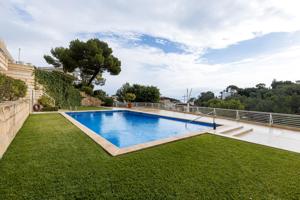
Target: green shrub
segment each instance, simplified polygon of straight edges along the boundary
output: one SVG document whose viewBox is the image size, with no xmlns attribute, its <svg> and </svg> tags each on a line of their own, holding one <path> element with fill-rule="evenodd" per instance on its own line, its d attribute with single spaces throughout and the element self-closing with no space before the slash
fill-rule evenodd
<svg viewBox="0 0 300 200">
<path fill-rule="evenodd" d="M 114 102 L 112 98 L 110 97 L 106 97 L 104 100 L 104 106 L 108 106 L 109 107 L 113 106 L 113 102 Z"/>
<path fill-rule="evenodd" d="M 81 102 L 81 96 L 79 90 L 74 87 L 73 84 L 75 78 L 72 76 L 59 71 L 51 71 L 51 72 L 38 69 L 36 69 L 35 72 L 35 77 L 37 82 L 44 86 L 44 87 L 46 91 L 51 97 L 55 99 L 56 105 L 61 108 L 67 108 L 75 106 L 79 106 Z"/>
<path fill-rule="evenodd" d="M 3 101 L 12 101 L 26 96 L 27 88 L 27 86 L 24 81 L 12 78 L 7 76 L 3 74 L 0 74 L 0 102 Z"/>
<path fill-rule="evenodd" d="M 38 103 L 42 105 L 44 107 L 50 107 L 55 106 L 53 100 L 48 97 L 49 96 L 44 95 L 39 98 L 41 99 L 38 99 Z"/>
<path fill-rule="evenodd" d="M 212 99 L 208 101 L 208 106 L 211 107 L 217 108 L 232 109 L 244 110 L 245 107 L 244 106 L 239 100 L 229 99 L 231 100 L 214 99 Z"/>
<path fill-rule="evenodd" d="M 135 94 L 131 93 L 126 93 L 125 96 L 125 98 L 124 98 L 126 102 L 131 102 L 135 100 L 136 96 Z"/>
<path fill-rule="evenodd" d="M 93 88 L 88 86 L 82 86 L 81 91 L 85 92 L 87 95 L 93 96 Z"/>
<path fill-rule="evenodd" d="M 74 87 L 80 90 L 82 88 L 83 84 L 82 83 L 78 83 L 76 84 L 75 82 Z"/>
<path fill-rule="evenodd" d="M 58 107 L 44 107 L 40 110 L 43 111 L 58 111 Z"/>
<path fill-rule="evenodd" d="M 95 90 L 93 96 L 101 100 L 101 101 L 105 101 L 105 97 L 106 99 L 107 97 L 108 96 L 106 92 L 100 89 L 99 90 Z"/>
<path fill-rule="evenodd" d="M 21 98 L 26 96 L 27 88 L 27 86 L 25 82 L 21 80 L 15 79 L 14 78 L 12 84 L 12 88 L 13 98 L 17 99 L 20 98 Z"/>
</svg>

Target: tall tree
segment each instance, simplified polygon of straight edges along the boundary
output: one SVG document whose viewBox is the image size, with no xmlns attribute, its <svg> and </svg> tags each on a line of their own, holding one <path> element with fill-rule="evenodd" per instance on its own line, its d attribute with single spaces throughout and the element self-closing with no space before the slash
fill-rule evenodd
<svg viewBox="0 0 300 200">
<path fill-rule="evenodd" d="M 207 102 L 210 100 L 215 98 L 215 96 L 213 92 L 209 91 L 205 92 L 202 92 L 195 101 L 194 100 L 195 105 L 200 106 L 207 106 Z"/>
<path fill-rule="evenodd" d="M 237 86 L 233 85 L 229 85 L 226 89 L 227 92 L 229 92 L 229 90 L 238 90 L 239 88 Z"/>
<path fill-rule="evenodd" d="M 108 44 L 98 39 L 91 39 L 85 42 L 77 39 L 70 42 L 69 48 L 58 47 L 50 50 L 52 56 L 48 55 L 44 55 L 46 62 L 56 67 L 62 67 L 64 72 L 74 72 L 75 69 L 79 69 L 79 71 L 82 81 L 82 83 L 89 86 L 93 83 L 97 85 L 103 83 L 103 79 L 102 75 L 105 71 L 113 75 L 118 75 L 121 70 L 121 64 L 120 60 L 112 55 L 113 51 L 108 45 Z"/>
<path fill-rule="evenodd" d="M 256 88 L 261 89 L 265 89 L 266 88 L 266 84 L 264 83 L 260 83 L 256 85 Z"/>
</svg>

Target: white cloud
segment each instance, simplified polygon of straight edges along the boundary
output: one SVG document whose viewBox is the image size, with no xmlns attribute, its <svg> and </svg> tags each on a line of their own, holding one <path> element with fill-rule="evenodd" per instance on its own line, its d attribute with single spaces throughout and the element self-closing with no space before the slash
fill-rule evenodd
<svg viewBox="0 0 300 200">
<path fill-rule="evenodd" d="M 145 47 L 126 48 L 116 41 L 111 41 L 115 54 L 121 58 L 123 65 L 121 76 L 108 77 L 106 88 L 112 93 L 122 84 L 127 81 L 131 82 L 156 85 L 160 87 L 164 95 L 179 96 L 185 87 L 201 88 L 210 88 L 214 90 L 218 90 L 231 83 L 243 86 L 249 86 L 259 82 L 270 82 L 273 78 L 282 79 L 297 79 L 295 71 L 299 73 L 298 67 L 300 63 L 298 49 L 287 49 L 279 53 L 242 62 L 222 65 L 210 65 L 199 62 L 199 55 L 207 48 L 221 48 L 243 40 L 252 38 L 258 35 L 282 31 L 289 32 L 300 30 L 300 14 L 298 10 L 300 2 L 296 0 L 254 0 L 250 1 L 238 0 L 215 0 L 211 1 L 199 0 L 142 0 L 121 1 L 73 0 L 62 1 L 58 0 L 47 1 L 35 0 L 9 0 L 0 2 L 0 37 L 5 40 L 12 54 L 16 57 L 18 48 L 22 47 L 22 59 L 37 65 L 46 65 L 42 58 L 43 54 L 48 53 L 51 47 L 65 45 L 80 33 L 113 32 L 126 35 L 126 37 L 135 37 L 135 33 L 143 33 L 164 38 L 184 44 L 195 53 L 189 54 L 167 54 L 158 49 Z M 13 8 L 17 6 L 31 16 L 32 20 L 28 21 L 20 16 Z M 294 74 L 288 71 L 293 70 Z"/>
<path fill-rule="evenodd" d="M 233 63 L 211 65 L 207 64 L 196 63 L 197 55 L 192 55 L 164 54 L 162 51 L 151 48 L 140 47 L 134 48 L 123 48 L 116 46 L 117 54 L 123 61 L 123 71 L 118 77 L 108 77 L 107 84 L 104 88 L 113 91 L 127 81 L 131 83 L 141 83 L 160 86 L 162 94 L 177 97 L 179 97 L 184 94 L 186 88 L 193 88 L 195 96 L 204 90 L 210 90 L 218 92 L 227 86 L 233 84 L 243 87 L 251 87 L 262 82 L 269 85 L 275 77 L 278 80 L 284 80 L 288 79 L 294 81 L 299 79 L 300 69 L 300 46 L 292 47 L 284 49 L 279 52 L 249 59 Z M 151 63 L 152 66 L 146 65 L 144 63 Z"/>
</svg>

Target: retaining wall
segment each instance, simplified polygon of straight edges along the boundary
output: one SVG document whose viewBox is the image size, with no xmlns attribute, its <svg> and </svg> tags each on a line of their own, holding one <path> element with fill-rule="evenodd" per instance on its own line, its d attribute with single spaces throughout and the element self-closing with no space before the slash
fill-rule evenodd
<svg viewBox="0 0 300 200">
<path fill-rule="evenodd" d="M 8 102 L 0 103 L 0 157 L 1 159 L 10 144 L 11 143 L 18 132 L 29 115 L 30 113 L 30 100 L 25 99 L 27 100 L 22 99 L 24 100 L 20 100 L 12 102 Z"/>
</svg>

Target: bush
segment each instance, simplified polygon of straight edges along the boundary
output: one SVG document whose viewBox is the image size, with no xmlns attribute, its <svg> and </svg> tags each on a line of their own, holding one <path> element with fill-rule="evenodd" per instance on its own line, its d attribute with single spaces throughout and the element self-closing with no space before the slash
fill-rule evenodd
<svg viewBox="0 0 300 200">
<path fill-rule="evenodd" d="M 99 90 L 95 90 L 94 93 L 94 95 L 93 96 L 101 100 L 101 101 L 105 101 L 105 97 L 106 99 L 107 97 L 108 96 L 106 92 L 100 89 Z"/>
<path fill-rule="evenodd" d="M 50 107 L 54 106 L 54 104 L 53 100 L 48 97 L 49 96 L 43 95 L 43 97 L 42 95 L 38 101 L 38 103 L 42 105 L 44 107 Z"/>
<path fill-rule="evenodd" d="M 87 95 L 93 96 L 94 92 L 93 94 L 93 88 L 88 86 L 82 86 L 81 91 L 85 92 Z"/>
<path fill-rule="evenodd" d="M 106 97 L 104 100 L 104 106 L 108 106 L 109 107 L 113 106 L 113 102 L 114 102 L 112 98 L 110 97 Z"/>
<path fill-rule="evenodd" d="M 124 98 L 126 102 L 131 102 L 135 100 L 136 96 L 135 94 L 131 93 L 126 93 L 125 96 L 125 98 Z"/>
<path fill-rule="evenodd" d="M 212 99 L 208 101 L 208 106 L 211 107 L 217 108 L 232 109 L 244 110 L 245 107 L 244 106 L 239 100 L 232 99 L 228 100 L 216 99 Z"/>
<path fill-rule="evenodd" d="M 7 76 L 3 74 L 0 74 L 0 102 L 3 101 L 13 101 L 26 96 L 27 88 L 27 86 L 24 81 L 12 78 Z"/>
<path fill-rule="evenodd" d="M 43 111 L 58 111 L 58 107 L 44 107 L 40 110 Z"/>
<path fill-rule="evenodd" d="M 13 79 L 12 86 L 12 88 L 13 98 L 18 99 L 26 96 L 27 88 L 27 86 L 25 82 L 21 80 L 15 79 Z"/>
<path fill-rule="evenodd" d="M 79 90 L 74 87 L 73 84 L 75 78 L 72 76 L 59 71 L 51 71 L 51 72 L 38 69 L 36 69 L 35 72 L 35 77 L 37 82 L 43 85 L 46 90 L 46 91 L 51 97 L 55 99 L 56 105 L 61 108 L 67 108 L 76 106 L 80 106 L 81 100 L 81 96 Z"/>
</svg>

